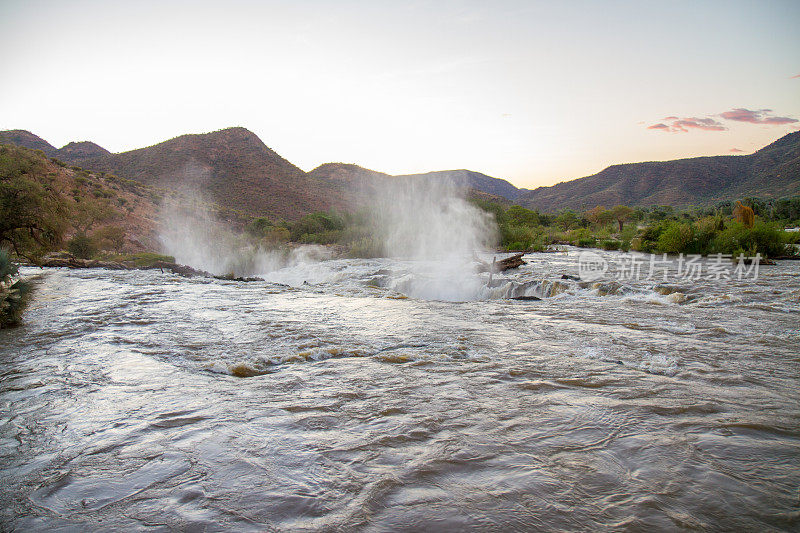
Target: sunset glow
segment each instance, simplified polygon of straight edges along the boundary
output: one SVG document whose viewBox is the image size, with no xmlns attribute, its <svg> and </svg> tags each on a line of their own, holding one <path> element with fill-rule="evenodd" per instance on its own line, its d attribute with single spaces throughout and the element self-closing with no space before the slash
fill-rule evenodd
<svg viewBox="0 0 800 533">
<path fill-rule="evenodd" d="M 28 129 L 59 147 L 72 140 L 91 140 L 115 152 L 147 146 L 184 133 L 200 133 L 236 125 L 247 127 L 278 153 L 307 171 L 325 162 L 342 161 L 393 174 L 465 168 L 504 178 L 521 187 L 535 187 L 591 174 L 616 163 L 750 152 L 800 127 L 800 31 L 800 2 L 602 2 L 346 2 L 5 2 L 0 5 L 0 32 L 7 59 L 0 100 L 0 129 Z"/>
</svg>

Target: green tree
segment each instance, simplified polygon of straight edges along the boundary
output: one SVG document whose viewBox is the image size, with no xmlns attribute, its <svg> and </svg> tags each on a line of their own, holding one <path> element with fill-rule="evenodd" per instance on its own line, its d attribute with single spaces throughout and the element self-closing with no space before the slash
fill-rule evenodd
<svg viewBox="0 0 800 533">
<path fill-rule="evenodd" d="M 603 226 L 609 223 L 614 220 L 612 212 L 608 210 L 603 206 L 596 206 L 596 207 L 586 212 L 586 217 L 590 222 L 596 226 Z"/>
<path fill-rule="evenodd" d="M 625 222 L 631 219 L 634 214 L 634 210 L 628 206 L 622 205 L 617 205 L 609 211 L 614 220 L 616 220 L 619 226 L 619 231 L 622 232 L 624 223 Z"/>
<path fill-rule="evenodd" d="M 93 239 L 92 239 L 84 233 L 80 232 L 71 238 L 67 244 L 68 251 L 75 257 L 83 259 L 89 259 L 97 253 L 97 246 Z"/>
<path fill-rule="evenodd" d="M 541 225 L 541 220 L 539 214 L 535 211 L 530 210 L 517 205 L 511 205 L 506 211 L 506 216 L 508 220 L 516 224 L 532 226 L 537 226 Z"/>
<path fill-rule="evenodd" d="M 10 146 L 0 146 L 0 246 L 11 250 L 19 256 L 35 262 L 40 256 L 60 242 L 64 231 L 64 221 L 69 210 L 57 193 L 48 185 L 33 178 L 44 173 L 44 159 L 38 156 L 34 152 Z"/>
</svg>

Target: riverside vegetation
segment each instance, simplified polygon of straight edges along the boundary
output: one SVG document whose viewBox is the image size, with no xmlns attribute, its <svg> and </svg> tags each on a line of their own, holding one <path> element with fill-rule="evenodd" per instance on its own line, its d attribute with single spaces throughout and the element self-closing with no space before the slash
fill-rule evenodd
<svg viewBox="0 0 800 533">
<path fill-rule="evenodd" d="M 754 255 L 758 253 L 765 257 L 779 257 L 797 255 L 795 244 L 800 243 L 800 233 L 785 232 L 783 227 L 800 225 L 800 197 L 770 201 L 748 198 L 740 202 L 723 202 L 716 205 L 680 210 L 667 206 L 636 208 L 620 205 L 609 209 L 599 206 L 584 212 L 565 210 L 555 213 L 543 213 L 516 205 L 506 206 L 500 203 L 479 199 L 471 200 L 476 206 L 493 215 L 498 227 L 498 246 L 505 252 L 538 252 L 546 250 L 549 245 L 560 244 L 626 251 L 632 250 L 646 253 Z M 340 246 L 352 257 L 379 257 L 384 253 L 381 236 L 375 234 L 368 212 L 354 213 L 311 213 L 294 223 L 272 222 L 265 218 L 257 218 L 246 228 L 251 235 L 266 242 L 275 243 L 287 241 Z"/>
</svg>

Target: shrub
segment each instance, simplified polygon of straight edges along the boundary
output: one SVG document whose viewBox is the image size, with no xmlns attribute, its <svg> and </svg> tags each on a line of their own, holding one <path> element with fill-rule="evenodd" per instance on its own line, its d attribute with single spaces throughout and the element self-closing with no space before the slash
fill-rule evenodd
<svg viewBox="0 0 800 533">
<path fill-rule="evenodd" d="M 746 227 L 743 223 L 733 222 L 715 237 L 713 244 L 714 252 L 736 255 L 740 253 L 751 255 L 759 253 L 763 256 L 771 256 L 782 255 L 786 253 L 786 238 L 781 230 L 776 225 L 757 220 L 751 228 Z"/>
<path fill-rule="evenodd" d="M 274 227 L 273 223 L 268 219 L 264 217 L 256 217 L 246 226 L 245 230 L 252 235 L 256 237 L 263 237 L 270 229 Z"/>
<path fill-rule="evenodd" d="M 658 252 L 667 253 L 684 253 L 692 251 L 693 231 L 690 225 L 686 223 L 672 222 L 660 235 L 657 242 L 656 248 Z"/>
<path fill-rule="evenodd" d="M 75 257 L 83 259 L 88 259 L 94 256 L 97 252 L 97 246 L 90 237 L 83 233 L 78 233 L 67 243 L 68 251 Z"/>
<path fill-rule="evenodd" d="M 292 240 L 298 241 L 303 239 L 305 236 L 330 231 L 344 229 L 344 222 L 341 217 L 332 213 L 317 212 L 306 215 L 297 222 L 291 226 L 290 232 Z"/>
<path fill-rule="evenodd" d="M 92 237 L 92 241 L 96 244 L 97 248 L 104 250 L 112 250 L 117 251 L 121 250 L 124 244 L 125 230 L 123 227 L 115 226 L 106 226 L 95 231 Z"/>
</svg>

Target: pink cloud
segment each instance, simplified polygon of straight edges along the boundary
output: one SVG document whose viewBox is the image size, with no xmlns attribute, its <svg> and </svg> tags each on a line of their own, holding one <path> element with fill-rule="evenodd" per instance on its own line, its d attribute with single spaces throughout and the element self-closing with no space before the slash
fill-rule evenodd
<svg viewBox="0 0 800 533">
<path fill-rule="evenodd" d="M 757 124 L 778 125 L 790 124 L 798 122 L 798 120 L 790 117 L 785 117 L 771 116 L 772 109 L 751 110 L 743 108 L 737 108 L 732 110 L 721 113 L 720 116 L 727 120 Z"/>
<path fill-rule="evenodd" d="M 733 148 L 729 150 L 731 151 L 729 152 L 734 153 L 743 153 L 746 151 L 737 148 Z"/>
<path fill-rule="evenodd" d="M 706 118 L 669 116 L 664 118 L 662 122 L 648 126 L 648 129 L 658 130 L 668 132 L 687 132 L 691 130 L 712 131 L 727 131 L 728 127 L 715 118 Z M 752 110 L 744 108 L 737 108 L 712 116 L 731 121 L 776 126 L 800 123 L 800 120 L 786 116 L 774 116 L 771 109 Z"/>
<path fill-rule="evenodd" d="M 691 129 L 706 131 L 723 131 L 727 129 L 723 124 L 711 118 L 700 118 L 694 117 L 680 118 L 671 116 L 663 118 L 670 124 L 658 123 L 648 127 L 650 129 L 673 132 L 687 132 Z"/>
</svg>

